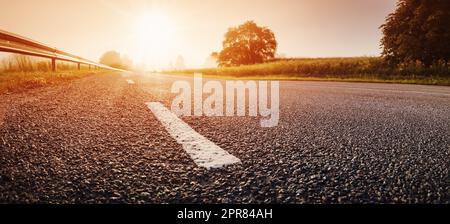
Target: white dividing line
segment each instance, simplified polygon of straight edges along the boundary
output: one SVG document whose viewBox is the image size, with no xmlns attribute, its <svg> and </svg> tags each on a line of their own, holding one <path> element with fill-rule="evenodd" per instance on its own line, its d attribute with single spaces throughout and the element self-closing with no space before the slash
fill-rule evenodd
<svg viewBox="0 0 450 224">
<path fill-rule="evenodd" d="M 130 78 L 129 80 L 128 78 L 127 83 L 131 85 L 136 83 L 132 80 Z"/>
<path fill-rule="evenodd" d="M 182 145 L 184 149 L 198 166 L 208 169 L 215 168 L 221 168 L 225 166 L 242 162 L 237 158 L 221 148 L 198 133 L 169 110 L 160 103 L 156 102 L 151 102 L 146 104 L 156 117 L 163 125 L 169 133 L 178 143 Z"/>
</svg>

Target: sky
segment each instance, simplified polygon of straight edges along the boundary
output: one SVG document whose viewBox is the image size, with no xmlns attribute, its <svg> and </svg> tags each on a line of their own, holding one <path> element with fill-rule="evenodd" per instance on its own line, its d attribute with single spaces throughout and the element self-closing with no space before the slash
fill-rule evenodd
<svg viewBox="0 0 450 224">
<path fill-rule="evenodd" d="M 379 45 L 382 34 L 379 28 L 384 22 L 387 15 L 395 10 L 396 0 L 163 0 L 0 0 L 0 29 L 19 34 L 79 56 L 98 61 L 102 54 L 109 50 L 116 50 L 132 59 L 136 65 L 150 70 L 167 68 L 170 63 L 174 64 L 176 59 L 180 54 L 184 59 L 187 67 L 202 67 L 211 52 L 221 50 L 223 37 L 229 27 L 237 26 L 249 20 L 255 21 L 258 25 L 269 27 L 275 33 L 278 44 L 278 53 L 287 57 L 331 57 L 376 56 L 381 52 Z"/>
</svg>

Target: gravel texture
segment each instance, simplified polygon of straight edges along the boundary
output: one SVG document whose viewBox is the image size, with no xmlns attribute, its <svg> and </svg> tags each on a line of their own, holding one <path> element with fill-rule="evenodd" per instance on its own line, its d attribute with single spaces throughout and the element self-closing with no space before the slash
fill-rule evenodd
<svg viewBox="0 0 450 224">
<path fill-rule="evenodd" d="M 125 77 L 118 73 L 92 76 L 63 85 L 39 89 L 20 94 L 2 95 L 3 120 L 0 124 L 0 203 L 450 203 L 450 88 L 400 85 L 307 82 L 282 82 L 280 91 L 281 107 L 280 125 L 276 128 L 266 129 L 259 127 L 259 118 L 243 117 L 192 117 L 183 119 L 198 132 L 240 159 L 243 163 L 218 170 L 208 170 L 197 167 L 148 109 L 144 102 L 159 101 L 169 106 L 174 95 L 169 93 L 173 77 Z M 125 80 L 132 78 L 137 85 L 129 85 Z"/>
</svg>

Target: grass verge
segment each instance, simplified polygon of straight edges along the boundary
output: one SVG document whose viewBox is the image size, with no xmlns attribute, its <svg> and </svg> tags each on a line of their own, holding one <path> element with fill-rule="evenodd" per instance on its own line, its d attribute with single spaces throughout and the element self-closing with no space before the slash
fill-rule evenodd
<svg viewBox="0 0 450 224">
<path fill-rule="evenodd" d="M 82 78 L 90 75 L 105 72 L 101 70 L 91 71 L 80 70 L 82 71 L 75 70 L 75 71 L 44 72 L 0 72 L 0 94 L 9 93 L 14 93 L 36 88 L 41 87 L 59 84 L 67 82 L 71 80 Z"/>
<path fill-rule="evenodd" d="M 381 58 L 375 57 L 357 57 L 355 58 L 326 58 L 284 59 L 261 64 L 244 66 L 207 69 L 195 69 L 172 71 L 168 71 L 164 73 L 176 75 L 191 75 L 195 73 L 202 73 L 205 77 L 235 79 L 270 80 L 291 80 L 314 81 L 334 81 L 357 82 L 391 83 L 412 84 L 437 85 L 450 85 L 450 63 L 443 63 L 427 67 L 419 63 L 402 64 L 397 67 L 393 68 L 387 65 Z"/>
<path fill-rule="evenodd" d="M 386 78 L 382 78 L 371 76 L 349 77 L 335 77 L 331 76 L 325 77 L 301 77 L 293 75 L 283 75 L 245 76 L 233 76 L 229 75 L 225 76 L 221 75 L 215 75 L 203 74 L 203 77 L 207 78 L 218 79 L 241 80 L 262 80 L 293 81 L 319 81 L 342 82 L 350 82 L 373 83 L 405 84 L 431 85 L 450 86 L 450 77 L 420 77 L 408 78 L 400 77 Z M 168 74 L 175 75 L 179 75 L 191 77 L 194 74 L 192 73 L 168 72 Z"/>
</svg>

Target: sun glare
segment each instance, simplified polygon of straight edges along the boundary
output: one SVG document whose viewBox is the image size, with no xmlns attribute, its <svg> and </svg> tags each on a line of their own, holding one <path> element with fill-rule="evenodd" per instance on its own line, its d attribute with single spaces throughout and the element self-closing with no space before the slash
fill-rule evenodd
<svg viewBox="0 0 450 224">
<path fill-rule="evenodd" d="M 170 48 L 173 43 L 174 39 L 175 26 L 168 16 L 162 12 L 154 11 L 143 14 L 138 17 L 135 22 L 134 27 L 134 35 L 135 43 L 139 53 L 133 57 L 139 63 L 146 63 L 150 60 L 153 60 L 155 64 L 158 58 L 167 54 Z"/>
</svg>

